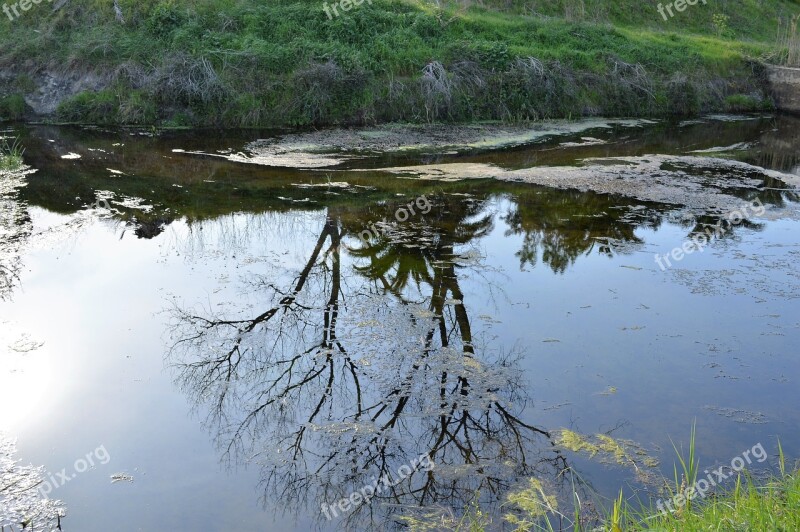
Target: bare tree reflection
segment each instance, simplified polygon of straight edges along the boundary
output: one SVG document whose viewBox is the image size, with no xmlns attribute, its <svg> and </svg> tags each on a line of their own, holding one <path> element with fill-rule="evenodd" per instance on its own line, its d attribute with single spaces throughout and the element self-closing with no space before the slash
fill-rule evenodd
<svg viewBox="0 0 800 532">
<path fill-rule="evenodd" d="M 200 407 L 210 409 L 209 421 L 229 459 L 247 458 L 262 464 L 265 493 L 295 511 L 306 505 L 323 520 L 318 505 L 331 504 L 387 475 L 394 480 L 368 504 L 345 515 L 349 527 L 385 523 L 387 516 L 419 506 L 443 505 L 462 509 L 479 491 L 489 505 L 501 502 L 504 493 L 517 482 L 531 476 L 553 477 L 567 464 L 549 443 L 549 434 L 520 417 L 527 399 L 513 360 L 520 352 L 508 352 L 476 334 L 459 281 L 459 270 L 480 266 L 476 256 L 457 249 L 487 233 L 493 223 L 482 203 L 457 200 L 438 205 L 432 216 L 359 244 L 347 236 L 360 228 L 344 222 L 342 213 L 330 210 L 304 266 L 292 275 L 278 274 L 257 279 L 259 310 L 255 316 L 224 316 L 175 308 L 173 362 L 179 381 Z M 416 470 L 402 480 L 396 477 L 399 467 L 426 453 L 437 466 L 432 471 Z M 354 259 L 357 276 L 343 275 L 344 261 Z"/>
</svg>

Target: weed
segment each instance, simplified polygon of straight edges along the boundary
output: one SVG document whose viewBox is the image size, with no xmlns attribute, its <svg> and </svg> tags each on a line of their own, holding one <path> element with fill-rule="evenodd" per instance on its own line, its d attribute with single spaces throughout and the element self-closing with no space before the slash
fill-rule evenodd
<svg viewBox="0 0 800 532">
<path fill-rule="evenodd" d="M 0 137 L 2 140 L 0 143 L 0 170 L 15 170 L 19 168 L 23 165 L 23 158 L 24 150 L 18 138 L 14 138 L 13 142 L 9 143 L 9 139 L 6 137 Z"/>
</svg>

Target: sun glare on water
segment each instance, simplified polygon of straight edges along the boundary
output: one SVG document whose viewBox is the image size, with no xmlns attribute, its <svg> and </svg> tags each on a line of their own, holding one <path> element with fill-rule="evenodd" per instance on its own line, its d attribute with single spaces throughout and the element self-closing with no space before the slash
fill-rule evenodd
<svg viewBox="0 0 800 532">
<path fill-rule="evenodd" d="M 25 334 L 9 335 L 8 331 L 1 331 L 0 336 L 0 396 L 0 427 L 13 433 L 21 429 L 24 424 L 34 422 L 41 413 L 54 380 L 54 370 L 48 363 L 43 343 L 36 340 Z"/>
</svg>

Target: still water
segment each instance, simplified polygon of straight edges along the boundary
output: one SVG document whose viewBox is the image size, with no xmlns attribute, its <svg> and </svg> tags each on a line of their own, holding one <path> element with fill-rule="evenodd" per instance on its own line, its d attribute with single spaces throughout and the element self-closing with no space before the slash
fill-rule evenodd
<svg viewBox="0 0 800 532">
<path fill-rule="evenodd" d="M 657 497 L 676 460 L 673 444 L 686 446 L 694 422 L 701 470 L 723 465 L 760 443 L 771 458 L 751 466 L 755 473 L 774 465 L 778 438 L 791 458 L 799 457 L 800 213 L 795 185 L 800 184 L 800 120 L 783 116 L 723 117 L 686 122 L 589 126 L 577 132 L 544 135 L 511 145 L 335 153 L 341 160 L 306 169 L 261 165 L 252 141 L 280 137 L 280 132 L 165 132 L 36 126 L 13 127 L 2 134 L 21 136 L 27 170 L 0 176 L 0 425 L 5 478 L 40 479 L 39 490 L 0 499 L 0 517 L 12 519 L 15 505 L 38 505 L 34 530 L 45 529 L 46 514 L 59 515 L 66 531 L 387 529 L 406 518 L 455 518 L 478 503 L 501 530 L 508 496 L 535 478 L 569 510 L 573 490 L 581 495 L 587 520 L 623 487 L 629 496 Z M 571 185 L 571 172 L 612 160 L 629 167 L 658 160 L 660 175 L 638 175 L 645 188 L 608 194 L 607 183 Z M 568 180 L 549 186 L 520 179 L 492 179 L 474 175 L 474 167 L 518 173 L 543 168 Z M 567 444 L 571 434 L 611 436 L 622 452 L 587 453 Z M 718 227 L 735 205 L 752 207 L 746 219 Z M 695 237 L 710 234 L 703 251 L 675 252 Z M 337 504 L 352 493 L 371 494 L 368 503 Z M 673 258 L 661 268 L 654 254 Z M 672 198 L 667 186 L 684 191 Z"/>
</svg>

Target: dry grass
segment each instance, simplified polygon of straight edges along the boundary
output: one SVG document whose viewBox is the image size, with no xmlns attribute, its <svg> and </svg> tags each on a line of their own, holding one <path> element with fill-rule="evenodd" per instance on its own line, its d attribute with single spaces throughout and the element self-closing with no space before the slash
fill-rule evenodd
<svg viewBox="0 0 800 532">
<path fill-rule="evenodd" d="M 778 42 L 784 52 L 783 65 L 796 68 L 800 66 L 800 34 L 798 34 L 798 22 L 800 22 L 800 15 L 796 15 L 787 21 L 779 20 L 779 29 Z"/>
</svg>

